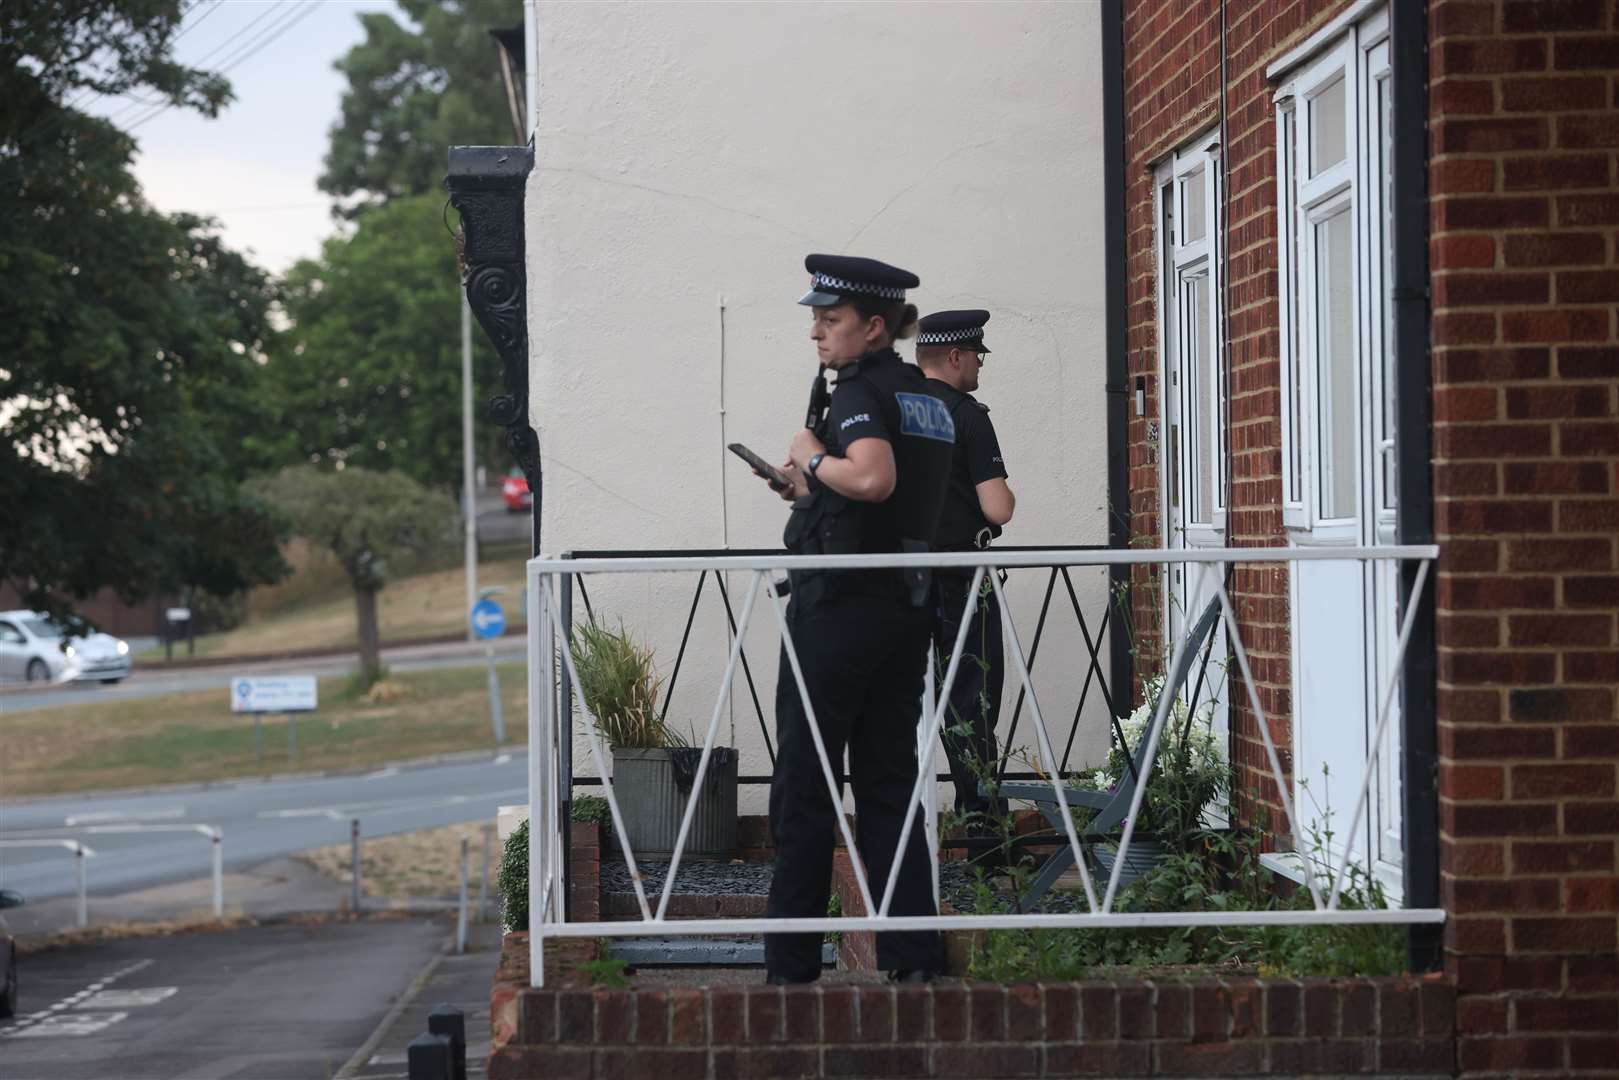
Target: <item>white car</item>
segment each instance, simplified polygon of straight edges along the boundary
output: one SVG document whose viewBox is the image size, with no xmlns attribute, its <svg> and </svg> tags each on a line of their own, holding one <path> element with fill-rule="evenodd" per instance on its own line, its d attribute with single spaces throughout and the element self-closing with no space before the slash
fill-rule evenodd
<svg viewBox="0 0 1619 1080">
<path fill-rule="evenodd" d="M 55 682 L 77 680 L 115 683 L 129 675 L 131 669 L 130 650 L 126 642 L 111 635 L 95 632 L 82 636 L 66 636 L 64 630 L 42 613 L 19 610 L 0 613 L 0 678 Z"/>
</svg>

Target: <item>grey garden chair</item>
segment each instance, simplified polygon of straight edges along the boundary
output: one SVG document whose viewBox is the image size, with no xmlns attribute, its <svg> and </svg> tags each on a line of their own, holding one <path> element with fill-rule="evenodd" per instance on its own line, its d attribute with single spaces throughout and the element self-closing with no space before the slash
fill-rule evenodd
<svg viewBox="0 0 1619 1080">
<path fill-rule="evenodd" d="M 1070 807 L 1085 807 L 1097 811 L 1077 833 L 1080 844 L 1088 847 L 1109 837 L 1119 826 L 1128 812 L 1135 790 L 1145 771 L 1148 739 L 1144 735 L 1131 753 L 1129 771 L 1113 792 L 1093 792 L 1069 789 L 1065 793 Z M 1161 693 L 1175 695 L 1179 694 L 1219 620 L 1221 603 L 1214 598 L 1186 633 L 1177 662 L 1167 675 Z M 1017 782 L 1000 784 L 998 794 L 1001 798 L 1033 802 L 1057 833 L 1065 832 L 1060 806 L 1050 783 Z M 1032 909 L 1063 873 L 1074 865 L 1074 851 L 1064 843 L 1050 854 L 1023 895 L 1018 899 L 1017 910 L 1021 913 Z"/>
</svg>

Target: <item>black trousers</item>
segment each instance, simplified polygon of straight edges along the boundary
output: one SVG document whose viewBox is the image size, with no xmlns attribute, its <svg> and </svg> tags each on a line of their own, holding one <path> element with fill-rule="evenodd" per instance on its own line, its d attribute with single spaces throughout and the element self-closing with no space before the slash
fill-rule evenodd
<svg viewBox="0 0 1619 1080">
<path fill-rule="evenodd" d="M 981 593 L 972 613 L 946 715 L 943 719 L 943 743 L 956 793 L 955 809 L 960 814 L 995 810 L 993 801 L 979 793 L 980 778 L 996 770 L 999 760 L 995 731 L 999 715 L 1004 677 L 1004 659 L 1001 612 L 993 594 L 986 597 Z M 935 572 L 935 606 L 932 631 L 936 658 L 936 679 L 944 679 L 971 583 L 970 576 Z"/>
<path fill-rule="evenodd" d="M 880 905 L 917 774 L 916 735 L 927 655 L 928 611 L 905 603 L 895 576 L 894 582 L 869 578 L 845 585 L 818 576 L 795 582 L 787 616 L 817 723 L 841 792 L 845 747 L 856 807 L 856 839 L 875 901 Z M 776 703 L 778 748 L 769 811 L 777 858 L 766 912 L 771 917 L 819 917 L 827 912 L 839 806 L 830 797 L 785 649 L 780 659 Z M 902 862 L 889 914 L 935 915 L 924 823 L 919 809 Z M 891 970 L 942 970 L 942 943 L 937 932 L 883 932 L 876 936 L 878 966 Z M 820 975 L 823 936 L 811 933 L 765 935 L 767 972 L 803 982 Z"/>
</svg>

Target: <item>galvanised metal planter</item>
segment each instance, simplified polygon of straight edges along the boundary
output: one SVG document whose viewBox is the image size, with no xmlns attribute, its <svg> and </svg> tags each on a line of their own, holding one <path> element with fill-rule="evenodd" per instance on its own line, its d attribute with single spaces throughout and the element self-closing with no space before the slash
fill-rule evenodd
<svg viewBox="0 0 1619 1080">
<path fill-rule="evenodd" d="M 631 847 L 637 859 L 671 859 L 701 753 L 700 748 L 627 749 L 613 748 L 613 784 Z M 712 750 L 682 858 L 728 859 L 736 848 L 738 755 L 732 747 L 716 747 Z"/>
</svg>

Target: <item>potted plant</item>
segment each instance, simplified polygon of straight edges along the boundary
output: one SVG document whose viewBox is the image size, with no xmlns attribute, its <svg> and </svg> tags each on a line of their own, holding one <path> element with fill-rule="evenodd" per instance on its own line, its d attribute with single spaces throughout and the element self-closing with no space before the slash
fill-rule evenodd
<svg viewBox="0 0 1619 1080">
<path fill-rule="evenodd" d="M 1184 849 L 1194 835 L 1203 830 L 1205 810 L 1229 794 L 1230 769 L 1211 726 L 1216 703 L 1208 697 L 1198 703 L 1197 716 L 1190 716 L 1186 700 L 1178 697 L 1172 702 L 1161 733 L 1151 774 L 1147 777 L 1140 812 L 1119 882 L 1126 885 L 1158 864 L 1170 852 Z M 1120 725 L 1128 747 L 1112 746 L 1105 765 L 1087 779 L 1097 790 L 1115 790 L 1129 779 L 1130 755 L 1147 736 L 1163 689 L 1162 674 L 1145 681 L 1143 702 Z M 1095 850 L 1097 864 L 1104 873 L 1111 873 L 1117 849 L 1101 844 Z"/>
<path fill-rule="evenodd" d="M 614 791 L 623 817 L 629 845 L 639 858 L 671 858 L 701 755 L 701 747 L 692 747 L 658 715 L 657 700 L 661 681 L 656 674 L 651 650 L 636 643 L 621 625 L 615 631 L 593 620 L 574 631 L 571 648 L 582 697 L 612 749 Z M 737 755 L 732 747 L 713 748 L 683 854 L 699 858 L 728 858 L 736 843 Z"/>
</svg>

